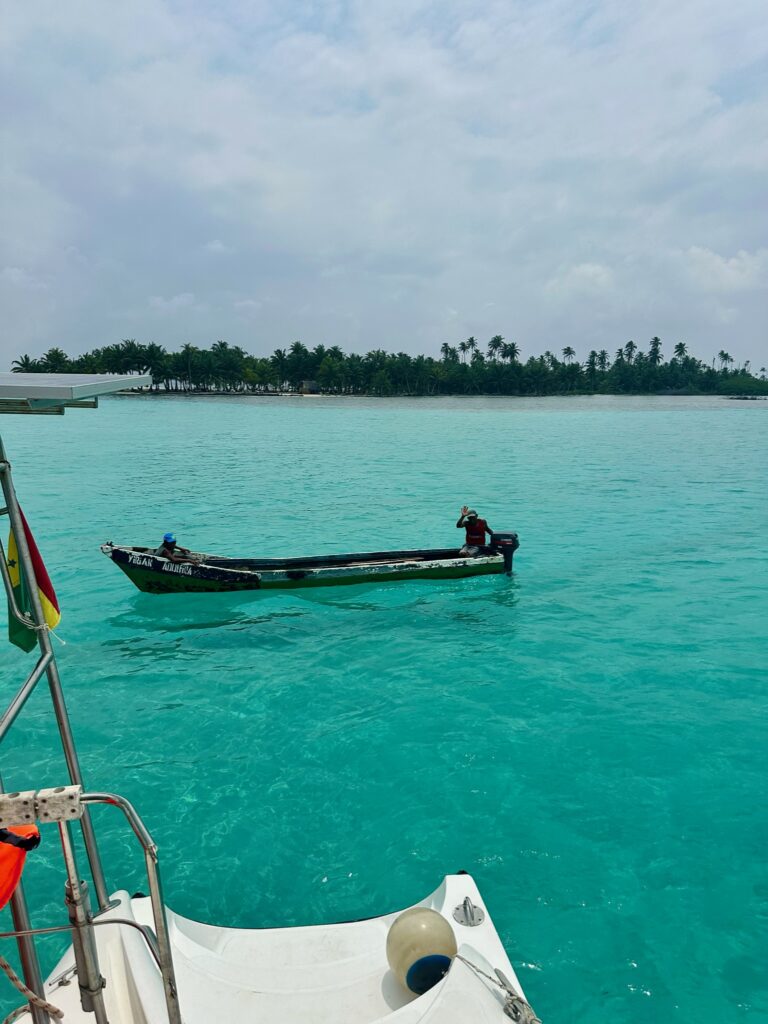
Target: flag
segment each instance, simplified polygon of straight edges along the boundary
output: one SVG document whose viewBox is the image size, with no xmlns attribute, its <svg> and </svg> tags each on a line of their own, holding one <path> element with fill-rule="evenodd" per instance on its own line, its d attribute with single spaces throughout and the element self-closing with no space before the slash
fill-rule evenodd
<svg viewBox="0 0 768 1024">
<path fill-rule="evenodd" d="M 21 519 L 36 579 L 39 597 L 46 623 L 50 628 L 54 628 L 60 621 L 60 613 L 57 598 L 36 544 L 23 514 L 20 510 Z M 20 611 L 32 617 L 30 596 L 24 574 L 21 569 L 16 538 L 12 529 L 8 540 L 7 565 L 16 603 Z M 36 646 L 37 640 L 36 631 L 20 623 L 11 612 L 9 607 L 9 640 L 27 652 Z"/>
</svg>

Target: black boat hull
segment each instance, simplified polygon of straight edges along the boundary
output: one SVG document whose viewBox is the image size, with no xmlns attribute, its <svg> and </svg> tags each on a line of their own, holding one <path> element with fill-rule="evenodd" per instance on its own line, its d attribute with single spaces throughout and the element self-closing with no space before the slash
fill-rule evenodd
<svg viewBox="0 0 768 1024">
<path fill-rule="evenodd" d="M 455 579 L 481 575 L 500 574 L 511 570 L 512 552 L 517 546 L 516 535 L 508 535 L 516 540 L 506 542 L 506 547 L 494 546 L 473 557 L 462 557 L 458 549 L 429 549 L 389 552 L 378 552 L 280 559 L 229 559 L 194 552 L 195 563 L 176 563 L 157 556 L 149 549 L 105 544 L 102 549 L 141 591 L 149 593 L 202 592 L 226 592 L 246 590 L 281 590 L 396 581 L 406 579 Z"/>
</svg>

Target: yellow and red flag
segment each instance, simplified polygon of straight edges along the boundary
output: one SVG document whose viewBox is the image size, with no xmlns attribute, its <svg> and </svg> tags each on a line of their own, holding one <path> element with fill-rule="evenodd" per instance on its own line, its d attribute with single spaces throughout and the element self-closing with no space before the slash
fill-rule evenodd
<svg viewBox="0 0 768 1024">
<path fill-rule="evenodd" d="M 50 628 L 54 628 L 60 621 L 60 612 L 56 595 L 34 539 L 24 516 L 20 509 L 23 527 L 36 579 L 38 594 L 46 622 Z M 16 604 L 21 611 L 31 616 L 31 601 L 25 577 L 20 564 L 17 543 L 13 530 L 11 530 L 8 543 L 7 564 Z M 27 652 L 32 650 L 37 644 L 36 632 L 18 621 L 9 610 L 9 640 Z"/>
</svg>

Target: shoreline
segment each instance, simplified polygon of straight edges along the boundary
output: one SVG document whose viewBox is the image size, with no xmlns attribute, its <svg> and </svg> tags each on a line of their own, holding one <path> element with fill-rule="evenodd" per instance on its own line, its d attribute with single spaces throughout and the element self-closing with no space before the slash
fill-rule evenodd
<svg viewBox="0 0 768 1024">
<path fill-rule="evenodd" d="M 559 392 L 544 394 L 517 394 L 479 393 L 470 395 L 462 393 L 442 393 L 429 395 L 410 393 L 379 395 L 370 393 L 352 394 L 285 392 L 188 391 L 146 391 L 127 389 L 115 393 L 110 397 L 157 398 L 180 398 L 193 399 L 202 398 L 297 399 L 315 399 L 319 400 L 334 399 L 410 399 L 429 400 L 449 398 L 537 399 L 550 398 L 664 398 L 715 398 L 738 401 L 768 401 L 768 395 L 738 394 L 725 394 L 714 392 L 682 390 L 677 392 L 672 390 L 653 392 Z"/>
</svg>

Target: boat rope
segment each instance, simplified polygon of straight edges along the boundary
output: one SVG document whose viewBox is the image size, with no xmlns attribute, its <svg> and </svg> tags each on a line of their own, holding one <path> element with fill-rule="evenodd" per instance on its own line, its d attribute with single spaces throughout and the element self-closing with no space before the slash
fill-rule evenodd
<svg viewBox="0 0 768 1024">
<path fill-rule="evenodd" d="M 7 1015 L 2 1024 L 12 1024 L 22 1016 L 22 1014 L 28 1013 L 29 1009 L 29 1004 L 23 1004 Z"/>
<path fill-rule="evenodd" d="M 61 646 L 66 646 L 68 642 L 58 635 L 53 628 L 46 623 L 38 624 L 34 623 L 31 619 L 25 624 L 30 631 L 41 632 L 46 631 L 56 639 Z"/>
<path fill-rule="evenodd" d="M 488 974 L 462 955 L 457 953 L 455 958 L 462 962 L 479 976 L 483 977 L 502 990 L 505 994 L 504 1011 L 506 1016 L 519 1024 L 541 1024 L 541 1020 L 536 1015 L 531 1006 L 523 996 L 515 990 L 507 980 L 502 981 L 499 977 L 494 977 Z"/>
<path fill-rule="evenodd" d="M 29 1003 L 33 1004 L 43 1010 L 56 1019 L 64 1018 L 64 1012 L 39 996 L 25 985 L 16 973 L 11 965 L 4 957 L 0 956 L 0 968 L 19 992 L 27 998 Z M 2 1024 L 10 1024 L 28 1010 L 30 1006 L 26 1004 L 14 1010 L 4 1018 Z"/>
</svg>

